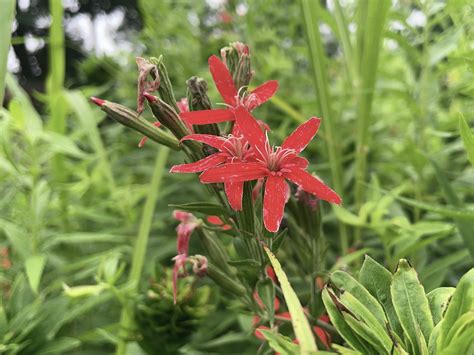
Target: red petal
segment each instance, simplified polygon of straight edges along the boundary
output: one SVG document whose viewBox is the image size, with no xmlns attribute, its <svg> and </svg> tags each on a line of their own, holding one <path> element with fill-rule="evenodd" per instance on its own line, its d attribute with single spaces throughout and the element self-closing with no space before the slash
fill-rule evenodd
<svg viewBox="0 0 474 355">
<path fill-rule="evenodd" d="M 264 83 L 253 90 L 247 98 L 251 98 L 253 94 L 255 97 L 249 100 L 247 108 L 250 111 L 259 106 L 270 99 L 274 95 L 278 88 L 278 81 L 274 80 L 271 80 Z"/>
<path fill-rule="evenodd" d="M 286 138 L 281 147 L 284 149 L 293 149 L 298 153 L 302 151 L 309 143 L 316 134 L 320 125 L 321 119 L 314 117 L 299 126 L 290 136 Z"/>
<path fill-rule="evenodd" d="M 259 163 L 248 162 L 246 163 L 235 163 L 225 164 L 221 166 L 209 169 L 204 172 L 200 176 L 201 182 L 204 183 L 233 182 L 239 182 L 255 180 L 262 177 L 267 176 L 268 170 Z"/>
<path fill-rule="evenodd" d="M 139 148 L 143 147 L 143 146 L 146 142 L 149 139 L 147 138 L 149 137 L 145 136 L 139 141 L 138 146 Z"/>
<path fill-rule="evenodd" d="M 192 173 L 201 172 L 205 170 L 215 166 L 225 161 L 226 159 L 225 155 L 220 153 L 216 154 L 213 154 L 196 162 L 191 163 L 187 164 L 176 165 L 171 168 L 170 173 Z"/>
<path fill-rule="evenodd" d="M 242 210 L 242 200 L 244 183 L 242 182 L 226 182 L 224 185 L 226 194 L 230 205 L 233 210 L 238 211 Z"/>
<path fill-rule="evenodd" d="M 220 149 L 225 142 L 225 138 L 218 136 L 206 134 L 192 134 L 186 136 L 181 139 L 181 141 L 190 140 L 192 140 L 204 143 L 208 145 L 217 149 Z"/>
<path fill-rule="evenodd" d="M 224 100 L 228 105 L 235 106 L 236 102 L 236 97 L 238 93 L 231 75 L 227 67 L 217 56 L 213 55 L 208 59 L 209 68 L 216 86 L 219 92 Z"/>
<path fill-rule="evenodd" d="M 211 110 L 202 110 L 198 111 L 184 112 L 180 114 L 181 119 L 187 123 L 199 125 L 217 123 L 229 121 L 234 121 L 234 114 L 232 110 L 226 109 L 213 109 Z"/>
<path fill-rule="evenodd" d="M 240 106 L 235 111 L 236 122 L 239 130 L 245 138 L 261 155 L 265 154 L 267 143 L 267 139 L 265 135 L 259 125 L 256 119 L 244 108 Z"/>
<path fill-rule="evenodd" d="M 308 160 L 302 157 L 296 156 L 289 162 L 289 164 L 293 164 L 298 167 L 304 169 L 306 169 L 307 168 L 309 164 Z"/>
<path fill-rule="evenodd" d="M 300 168 L 292 167 L 284 172 L 284 176 L 296 184 L 300 186 L 307 192 L 312 194 L 323 200 L 336 204 L 340 204 L 342 201 L 338 194 L 331 189 L 326 185 L 319 179 Z"/>
<path fill-rule="evenodd" d="M 265 188 L 263 206 L 263 217 L 265 228 L 271 232 L 277 232 L 279 229 L 281 221 L 283 217 L 285 204 L 286 204 L 286 197 L 288 193 L 288 185 L 283 177 L 275 176 L 268 176 L 265 184 Z"/>
</svg>

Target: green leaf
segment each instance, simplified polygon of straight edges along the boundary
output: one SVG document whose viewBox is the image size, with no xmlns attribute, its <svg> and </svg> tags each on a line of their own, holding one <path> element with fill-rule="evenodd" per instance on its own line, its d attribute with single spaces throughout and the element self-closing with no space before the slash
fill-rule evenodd
<svg viewBox="0 0 474 355">
<path fill-rule="evenodd" d="M 80 346 L 82 341 L 72 338 L 68 337 L 64 337 L 55 340 L 44 347 L 36 354 L 41 355 L 45 355 L 64 354 Z"/>
<path fill-rule="evenodd" d="M 420 283 L 416 272 L 405 259 L 400 259 L 397 270 L 394 275 L 391 290 L 392 300 L 401 325 L 413 347 L 413 352 L 418 354 L 423 353 L 427 346 L 426 341 L 428 341 L 434 326 L 428 301 L 423 287 Z"/>
<path fill-rule="evenodd" d="M 258 281 L 256 286 L 257 292 L 263 304 L 267 314 L 270 325 L 270 327 L 273 327 L 275 311 L 274 309 L 275 287 L 273 282 L 270 278 L 266 278 L 268 279 Z"/>
<path fill-rule="evenodd" d="M 46 257 L 43 255 L 32 255 L 26 259 L 25 263 L 25 267 L 27 276 L 31 289 L 36 293 L 38 292 L 38 288 L 44 268 L 46 261 Z"/>
<path fill-rule="evenodd" d="M 366 341 L 362 339 L 353 331 L 344 318 L 340 309 L 342 305 L 341 305 L 332 291 L 325 287 L 322 292 L 322 299 L 324 304 L 332 323 L 336 328 L 342 337 L 351 347 L 364 354 L 369 353 L 368 349 L 372 348 Z"/>
<path fill-rule="evenodd" d="M 285 273 L 282 269 L 280 264 L 274 254 L 270 251 L 268 247 L 264 246 L 264 249 L 274 269 L 276 275 L 280 283 L 282 290 L 289 312 L 291 316 L 291 320 L 296 337 L 299 342 L 301 349 L 301 354 L 309 354 L 317 350 L 317 348 L 313 333 L 300 302 L 295 292 L 291 286 Z"/>
<path fill-rule="evenodd" d="M 435 289 L 427 294 L 427 296 L 429 303 L 431 312 L 433 319 L 434 325 L 436 325 L 440 322 L 452 296 L 456 288 L 450 287 L 441 287 L 436 289 Z"/>
<path fill-rule="evenodd" d="M 393 345 L 393 342 L 386 329 L 386 320 L 382 323 L 372 311 L 373 307 L 369 308 L 368 304 L 372 302 L 365 295 L 357 296 L 348 291 L 344 291 L 339 298 L 340 303 L 344 306 L 342 311 L 345 319 L 349 326 L 360 336 L 374 346 L 374 347 L 379 353 L 384 351 L 389 352 Z M 382 307 L 379 306 L 382 311 L 383 313 Z M 356 325 L 355 321 L 359 322 Z"/>
<path fill-rule="evenodd" d="M 370 293 L 365 287 L 349 274 L 343 271 L 337 271 L 332 274 L 331 275 L 330 279 L 332 283 L 340 289 L 345 291 L 341 296 L 341 300 L 343 298 L 346 292 L 348 292 L 356 298 L 371 314 L 375 318 L 382 329 L 384 329 L 387 321 L 384 311 L 382 307 L 378 302 Z"/>
<path fill-rule="evenodd" d="M 440 332 L 438 338 L 438 350 L 440 350 L 447 346 L 452 339 L 450 337 L 450 332 L 458 319 L 466 313 L 474 309 L 474 269 L 470 269 L 460 280 L 449 304 L 444 318 L 441 322 Z"/>
<path fill-rule="evenodd" d="M 462 354 L 472 354 L 474 350 L 474 309 L 459 318 L 454 325 L 449 334 L 451 340 L 449 342 L 446 347 L 442 349 L 438 349 L 439 354 L 457 355 Z"/>
<path fill-rule="evenodd" d="M 339 206 L 333 206 L 333 210 L 337 218 L 342 222 L 349 225 L 356 226 L 364 226 L 365 222 L 365 221 L 360 218 L 360 217 L 356 215 L 344 208 Z"/>
<path fill-rule="evenodd" d="M 466 149 L 468 158 L 472 165 L 474 165 L 474 134 L 472 133 L 470 128 L 465 119 L 461 114 L 459 117 L 459 128 L 460 132 L 465 148 Z"/>
<path fill-rule="evenodd" d="M 259 329 L 259 332 L 264 336 L 268 343 L 271 348 L 276 352 L 283 354 L 295 354 L 295 355 L 300 353 L 298 345 L 294 343 L 287 337 L 275 332 L 275 331 L 263 329 Z"/>
<path fill-rule="evenodd" d="M 197 212 L 202 213 L 208 215 L 216 215 L 220 216 L 224 215 L 225 216 L 227 215 L 227 211 L 219 204 L 207 202 L 189 202 L 191 203 L 179 204 L 170 204 L 169 206 L 175 209 L 191 212 Z"/>
<path fill-rule="evenodd" d="M 385 268 L 369 256 L 367 254 L 359 274 L 359 282 L 377 299 L 384 309 L 391 327 L 401 338 L 402 334 L 402 329 L 394 308 L 390 291 L 390 286 L 392 282 L 392 274 Z"/>
<path fill-rule="evenodd" d="M 10 43 L 12 31 L 12 23 L 15 17 L 15 7 L 16 1 L 12 0 L 2 1 L 2 10 L 0 13 L 0 38 L 2 38 L 0 45 L 0 103 L 3 103 L 4 99 L 5 83 L 5 78 L 7 74 L 7 70 L 8 56 L 10 48 Z"/>
</svg>

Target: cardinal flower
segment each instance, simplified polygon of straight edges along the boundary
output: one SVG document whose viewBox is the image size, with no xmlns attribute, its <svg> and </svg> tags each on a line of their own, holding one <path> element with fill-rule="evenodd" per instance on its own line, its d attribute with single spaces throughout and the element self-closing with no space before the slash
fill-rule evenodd
<svg viewBox="0 0 474 355">
<path fill-rule="evenodd" d="M 215 167 L 224 163 L 243 162 L 251 160 L 254 154 L 250 146 L 243 136 L 238 136 L 230 135 L 225 137 L 203 134 L 190 134 L 181 140 L 192 140 L 204 143 L 218 150 L 217 152 L 197 161 L 192 163 L 173 166 L 170 171 L 173 173 L 195 173 L 204 171 L 210 168 Z M 235 210 L 242 210 L 243 182 L 233 182 L 229 181 L 224 183 L 225 190 L 230 206 Z"/>
<path fill-rule="evenodd" d="M 236 122 L 244 137 L 254 149 L 254 161 L 246 162 L 233 162 L 205 170 L 200 177 L 202 183 L 238 183 L 265 178 L 265 185 L 263 203 L 263 218 L 266 229 L 272 232 L 278 231 L 283 215 L 289 188 L 286 181 L 288 180 L 299 186 L 305 191 L 316 196 L 320 199 L 333 203 L 340 204 L 341 198 L 318 178 L 305 171 L 308 165 L 307 160 L 299 156 L 315 135 L 320 125 L 320 119 L 314 117 L 302 124 L 289 136 L 285 140 L 279 148 L 270 146 L 267 136 L 263 133 L 254 117 L 244 107 L 239 107 L 235 110 Z"/>
<path fill-rule="evenodd" d="M 239 92 L 242 88 L 236 88 L 231 74 L 226 66 L 217 56 L 213 55 L 208 59 L 209 68 L 216 86 L 228 109 L 216 109 L 187 112 L 182 112 L 180 115 L 183 120 L 189 123 L 198 125 L 203 124 L 209 124 L 235 120 L 234 113 L 235 108 L 242 106 L 247 110 L 251 111 L 271 98 L 278 88 L 278 82 L 274 80 L 268 81 L 242 97 L 240 97 Z"/>
</svg>

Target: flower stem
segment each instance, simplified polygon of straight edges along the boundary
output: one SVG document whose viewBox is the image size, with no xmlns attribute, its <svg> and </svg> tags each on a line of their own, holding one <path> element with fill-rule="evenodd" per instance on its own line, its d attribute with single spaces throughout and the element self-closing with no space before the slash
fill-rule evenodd
<svg viewBox="0 0 474 355">
<path fill-rule="evenodd" d="M 138 288 L 141 277 L 145 259 L 151 225 L 155 209 L 155 205 L 159 192 L 162 181 L 169 152 L 168 147 L 160 147 L 156 160 L 151 181 L 148 188 L 149 193 L 146 199 L 139 228 L 136 242 L 134 248 L 131 269 L 129 276 L 129 282 L 132 284 L 131 293 L 134 294 L 138 292 Z M 116 355 L 125 355 L 127 346 L 127 337 L 129 330 L 134 326 L 134 321 L 133 308 L 129 308 L 125 303 L 121 314 L 119 339 L 116 350 Z"/>
</svg>

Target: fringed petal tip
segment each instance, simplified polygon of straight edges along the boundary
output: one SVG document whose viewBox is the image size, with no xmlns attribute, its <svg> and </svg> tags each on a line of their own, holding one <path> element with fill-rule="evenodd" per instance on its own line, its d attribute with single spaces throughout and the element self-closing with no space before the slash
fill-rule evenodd
<svg viewBox="0 0 474 355">
<path fill-rule="evenodd" d="M 90 97 L 90 101 L 96 105 L 100 107 L 104 105 L 106 101 L 102 99 L 95 97 Z"/>
</svg>

